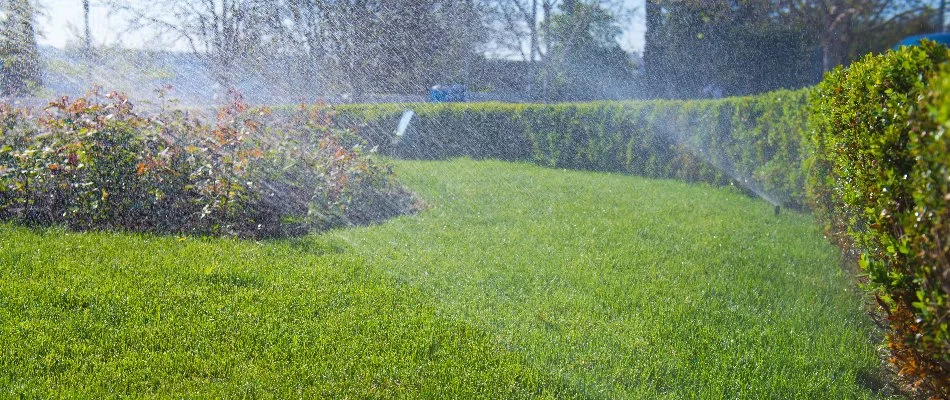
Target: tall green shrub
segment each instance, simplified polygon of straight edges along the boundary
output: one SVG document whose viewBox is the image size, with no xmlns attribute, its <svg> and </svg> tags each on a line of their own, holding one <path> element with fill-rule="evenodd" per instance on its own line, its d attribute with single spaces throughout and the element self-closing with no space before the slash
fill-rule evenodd
<svg viewBox="0 0 950 400">
<path fill-rule="evenodd" d="M 872 292 L 884 310 L 889 324 L 888 346 L 901 375 L 912 379 L 917 386 L 930 390 L 942 397 L 950 396 L 950 339 L 948 335 L 950 278 L 947 215 L 950 208 L 949 137 L 945 134 L 950 115 L 950 108 L 947 104 L 950 74 L 937 74 L 950 57 L 947 48 L 929 43 L 867 58 L 847 68 L 839 68 L 828 75 L 812 94 L 810 116 L 812 155 L 809 161 L 809 189 L 816 214 L 836 241 L 846 252 L 859 258 L 860 265 L 868 272 Z"/>
</svg>

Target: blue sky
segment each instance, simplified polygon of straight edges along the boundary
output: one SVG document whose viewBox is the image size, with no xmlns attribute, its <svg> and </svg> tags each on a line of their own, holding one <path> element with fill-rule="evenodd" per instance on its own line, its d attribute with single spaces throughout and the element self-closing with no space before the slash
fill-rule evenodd
<svg viewBox="0 0 950 400">
<path fill-rule="evenodd" d="M 70 43 L 77 44 L 82 31 L 82 0 L 38 0 L 43 7 L 44 14 L 38 20 L 42 37 L 38 39 L 41 44 L 54 46 L 62 48 Z M 97 0 L 92 0 L 91 17 L 92 35 L 96 44 L 101 45 L 115 45 L 121 42 L 124 46 L 141 48 L 151 39 L 149 35 L 137 34 L 121 34 L 125 27 L 124 21 L 120 17 L 110 16 L 108 10 L 100 5 Z M 617 41 L 628 51 L 641 51 L 643 47 L 644 26 L 642 12 L 638 12 L 626 21 L 620 21 L 624 28 L 624 35 Z M 629 7 L 643 11 L 643 0 L 626 0 Z"/>
</svg>

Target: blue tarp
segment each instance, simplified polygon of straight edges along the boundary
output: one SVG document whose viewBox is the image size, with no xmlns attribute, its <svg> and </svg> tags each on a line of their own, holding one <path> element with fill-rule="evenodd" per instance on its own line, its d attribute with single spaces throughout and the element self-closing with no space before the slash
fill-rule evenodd
<svg viewBox="0 0 950 400">
<path fill-rule="evenodd" d="M 466 95 L 466 87 L 463 85 L 436 85 L 429 89 L 429 101 L 434 103 L 449 102 L 464 102 Z"/>
<path fill-rule="evenodd" d="M 895 45 L 893 49 L 897 49 L 902 46 L 911 46 L 918 45 L 922 40 L 927 39 L 950 47 L 950 33 L 928 33 L 930 34 L 925 34 L 910 36 L 905 38 Z"/>
</svg>

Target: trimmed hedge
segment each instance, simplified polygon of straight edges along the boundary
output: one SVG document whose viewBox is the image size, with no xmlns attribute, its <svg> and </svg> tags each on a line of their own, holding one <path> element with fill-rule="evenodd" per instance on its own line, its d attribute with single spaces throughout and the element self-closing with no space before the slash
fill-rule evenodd
<svg viewBox="0 0 950 400">
<path fill-rule="evenodd" d="M 646 101 L 543 104 L 467 103 L 394 105 L 347 105 L 337 107 L 336 124 L 346 127 L 355 127 L 361 136 L 383 153 L 402 158 L 440 159 L 462 156 L 533 162 L 550 167 L 630 173 L 643 176 L 720 184 L 734 183 L 789 207 L 802 208 L 805 204 L 804 179 L 802 172 L 801 134 L 805 126 L 804 108 L 808 91 L 776 91 L 760 96 L 706 101 Z M 416 114 L 405 137 L 395 142 L 394 130 L 403 111 L 411 108 Z"/>
<path fill-rule="evenodd" d="M 811 100 L 810 124 L 813 148 L 810 160 L 809 192 L 814 200 L 814 211 L 843 250 L 859 258 L 860 265 L 868 272 L 872 292 L 885 312 L 890 328 L 887 337 L 893 360 L 902 375 L 913 379 L 915 385 L 944 398 L 950 398 L 950 297 L 950 151 L 950 136 L 946 133 L 950 122 L 950 70 L 946 63 L 950 56 L 947 47 L 930 44 L 868 57 L 846 69 L 840 68 L 830 73 L 816 89 Z"/>
</svg>

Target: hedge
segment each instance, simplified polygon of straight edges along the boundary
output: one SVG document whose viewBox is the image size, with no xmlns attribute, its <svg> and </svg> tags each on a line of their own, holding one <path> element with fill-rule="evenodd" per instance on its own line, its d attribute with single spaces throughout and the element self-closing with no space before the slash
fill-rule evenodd
<svg viewBox="0 0 950 400">
<path fill-rule="evenodd" d="M 619 172 L 658 178 L 671 178 L 717 184 L 733 183 L 789 207 L 802 208 L 805 204 L 804 179 L 802 172 L 802 135 L 805 125 L 806 90 L 774 92 L 759 96 L 707 101 L 648 101 L 536 104 L 474 103 L 393 105 L 347 105 L 337 107 L 336 124 L 354 128 L 382 153 L 402 158 L 440 159 L 462 156 L 533 162 L 549 167 Z M 405 109 L 412 109 L 416 114 L 406 135 L 401 140 L 395 141 L 394 128 Z"/>
<path fill-rule="evenodd" d="M 870 56 L 846 69 L 840 68 L 829 74 L 812 95 L 810 116 L 811 154 L 809 161 L 809 189 L 816 214 L 842 249 L 858 257 L 860 265 L 868 272 L 871 290 L 884 311 L 890 328 L 887 335 L 893 361 L 901 375 L 912 379 L 914 384 L 942 398 L 950 398 L 950 304 L 950 258 L 950 137 L 946 134 L 950 121 L 950 71 L 946 63 L 950 56 L 946 47 L 931 44 Z"/>
</svg>

